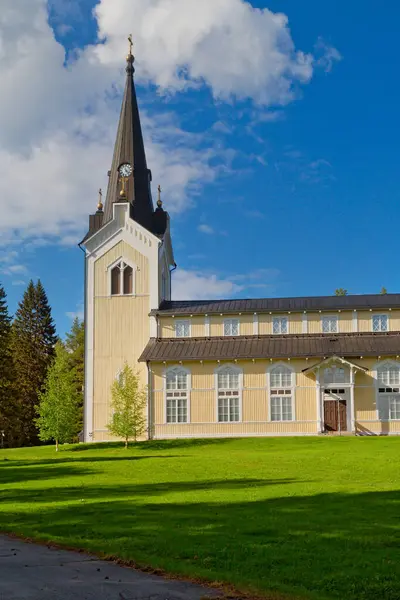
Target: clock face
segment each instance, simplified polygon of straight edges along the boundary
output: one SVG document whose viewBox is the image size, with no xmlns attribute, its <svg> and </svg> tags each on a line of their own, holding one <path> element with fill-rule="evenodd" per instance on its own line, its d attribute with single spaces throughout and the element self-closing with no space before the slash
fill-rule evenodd
<svg viewBox="0 0 400 600">
<path fill-rule="evenodd" d="M 119 169 L 119 173 L 121 177 L 125 177 L 125 178 L 129 177 L 132 173 L 133 171 L 132 166 L 128 163 L 124 163 L 126 164 L 121 165 Z"/>
</svg>

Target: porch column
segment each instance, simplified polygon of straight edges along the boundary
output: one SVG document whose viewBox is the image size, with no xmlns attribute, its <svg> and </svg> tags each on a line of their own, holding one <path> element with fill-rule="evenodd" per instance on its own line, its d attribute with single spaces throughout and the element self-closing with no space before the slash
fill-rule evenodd
<svg viewBox="0 0 400 600">
<path fill-rule="evenodd" d="M 350 414 L 351 426 L 351 430 L 354 434 L 356 432 L 355 419 L 354 393 L 354 389 L 355 373 L 354 368 L 351 364 L 350 369 Z"/>
<path fill-rule="evenodd" d="M 320 374 L 320 368 L 318 367 L 315 374 L 316 378 L 316 392 L 317 426 L 317 431 L 318 433 L 322 433 L 321 409 L 321 395 Z"/>
</svg>

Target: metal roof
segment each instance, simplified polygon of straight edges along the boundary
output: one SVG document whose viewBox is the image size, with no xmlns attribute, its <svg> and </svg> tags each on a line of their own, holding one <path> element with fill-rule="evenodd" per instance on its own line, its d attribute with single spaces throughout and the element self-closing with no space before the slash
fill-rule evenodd
<svg viewBox="0 0 400 600">
<path fill-rule="evenodd" d="M 400 294 L 370 294 L 366 295 L 328 296 L 305 297 L 271 298 L 220 300 L 178 301 L 166 301 L 161 304 L 159 309 L 153 310 L 152 314 L 163 316 L 174 315 L 229 314 L 260 312 L 314 311 L 365 309 L 379 309 L 386 310 L 390 308 L 400 308 Z"/>
<path fill-rule="evenodd" d="M 139 361 L 184 361 L 276 358 L 327 357 L 332 356 L 349 357 L 372 356 L 391 356 L 400 354 L 400 332 L 394 333 L 360 333 L 329 335 L 313 335 L 249 336 L 201 338 L 175 338 L 151 339 L 140 357 Z"/>
</svg>

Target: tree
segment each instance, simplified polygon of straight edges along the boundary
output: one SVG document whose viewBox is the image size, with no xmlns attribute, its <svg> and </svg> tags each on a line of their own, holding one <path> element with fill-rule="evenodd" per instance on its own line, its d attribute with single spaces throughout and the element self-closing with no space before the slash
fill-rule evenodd
<svg viewBox="0 0 400 600">
<path fill-rule="evenodd" d="M 131 369 L 126 363 L 119 376 L 112 385 L 111 390 L 111 395 L 112 399 L 111 404 L 113 412 L 112 418 L 108 426 L 109 432 L 125 440 L 125 448 L 127 448 L 129 439 L 133 438 L 136 443 L 137 438 L 145 433 L 146 429 L 146 415 L 145 411 L 147 404 L 147 388 L 141 388 L 138 374 Z"/>
<path fill-rule="evenodd" d="M 76 386 L 76 390 L 80 397 L 81 417 L 81 423 L 83 423 L 83 397 L 84 375 L 84 354 L 85 334 L 84 323 L 80 321 L 77 316 L 73 321 L 70 332 L 66 336 L 65 347 L 69 355 L 69 361 L 70 367 L 73 373 Z"/>
<path fill-rule="evenodd" d="M 38 392 L 42 390 L 46 377 L 48 369 L 54 358 L 54 348 L 57 340 L 51 311 L 45 291 L 40 281 L 35 285 L 31 280 L 18 307 L 12 327 L 11 342 L 15 376 L 18 385 L 16 389 L 18 406 L 19 420 L 18 445 L 34 445 L 38 440 L 38 434 L 35 424 L 35 407 L 38 401 Z"/>
<path fill-rule="evenodd" d="M 11 317 L 9 316 L 6 295 L 4 288 L 0 284 L 0 427 L 1 445 L 12 446 L 18 417 L 16 410 L 13 383 L 14 379 L 13 374 L 13 365 L 11 349 Z"/>
<path fill-rule="evenodd" d="M 346 289 L 342 288 L 339 288 L 335 290 L 335 295 L 338 296 L 346 296 L 348 295 L 348 291 Z"/>
<path fill-rule="evenodd" d="M 80 427 L 80 397 L 77 392 L 74 374 L 70 367 L 69 354 L 62 342 L 58 341 L 55 348 L 55 360 L 49 368 L 43 391 L 38 392 L 39 404 L 36 408 L 38 417 L 35 421 L 38 427 L 40 440 L 44 441 L 55 440 L 57 452 L 59 443 L 70 442 L 78 434 Z"/>
<path fill-rule="evenodd" d="M 380 293 L 380 294 L 384 295 L 388 293 L 386 288 L 384 287 L 382 287 Z"/>
</svg>

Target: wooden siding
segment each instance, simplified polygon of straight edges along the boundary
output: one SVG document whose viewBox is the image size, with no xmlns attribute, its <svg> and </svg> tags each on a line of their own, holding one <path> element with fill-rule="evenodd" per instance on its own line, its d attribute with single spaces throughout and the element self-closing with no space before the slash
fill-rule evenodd
<svg viewBox="0 0 400 600">
<path fill-rule="evenodd" d="M 273 335 L 273 317 L 288 317 L 288 333 L 294 335 L 303 334 L 302 325 L 303 313 L 294 313 L 270 314 L 264 313 L 258 314 L 258 323 L 259 335 Z M 224 337 L 223 324 L 225 318 L 237 318 L 240 322 L 240 335 L 253 335 L 253 314 L 238 315 L 233 314 L 220 316 L 214 315 L 209 316 L 210 324 L 210 337 Z M 328 314 L 338 315 L 339 325 L 339 333 L 353 333 L 353 311 L 334 312 Z M 311 312 L 307 314 L 307 334 L 322 334 L 321 320 L 323 315 L 328 313 Z M 185 316 L 176 318 L 190 319 L 192 323 L 192 337 L 205 337 L 205 316 Z M 363 311 L 358 311 L 358 332 L 372 332 L 372 316 L 375 312 Z M 159 316 L 161 337 L 174 337 L 173 318 L 166 316 Z M 394 310 L 390 312 L 380 311 L 389 316 L 389 331 L 400 331 L 400 310 Z"/>
<path fill-rule="evenodd" d="M 95 297 L 107 297 L 110 293 L 109 281 L 110 273 L 107 268 L 121 257 L 136 265 L 137 270 L 134 274 L 135 290 L 135 295 L 144 295 L 149 294 L 149 276 L 148 259 L 123 241 L 121 241 L 95 262 Z"/>
<path fill-rule="evenodd" d="M 124 365 L 125 361 L 138 371 L 141 377 L 142 386 L 147 384 L 147 365 L 137 362 L 139 357 L 147 343 L 150 336 L 150 320 L 148 316 L 150 308 L 149 291 L 148 260 L 124 242 L 120 242 L 95 263 L 94 335 L 94 405 L 93 410 L 94 432 L 94 440 L 100 440 L 109 439 L 107 432 L 101 431 L 106 429 L 110 414 L 110 388 L 118 372 Z M 136 273 L 136 296 L 108 296 L 109 287 L 107 267 L 121 256 L 138 266 Z"/>
</svg>

